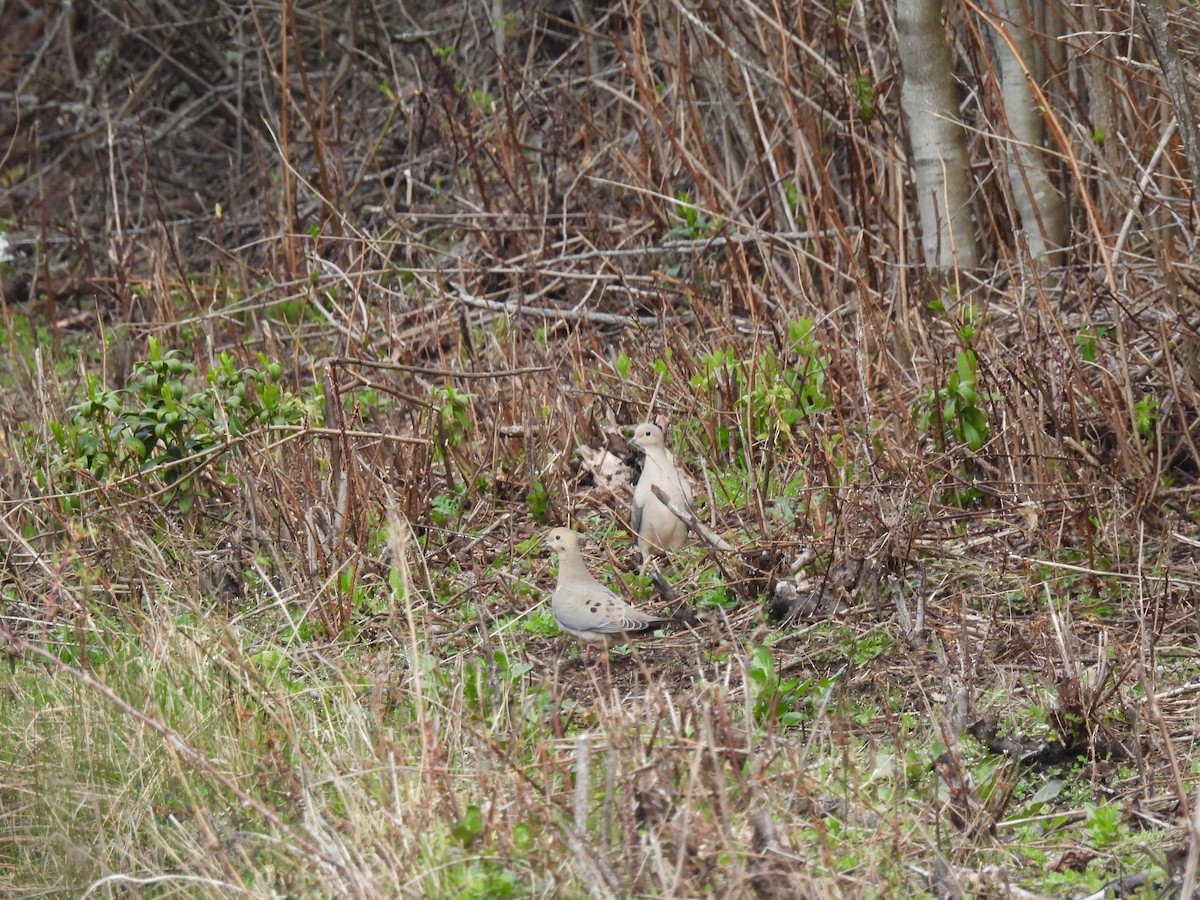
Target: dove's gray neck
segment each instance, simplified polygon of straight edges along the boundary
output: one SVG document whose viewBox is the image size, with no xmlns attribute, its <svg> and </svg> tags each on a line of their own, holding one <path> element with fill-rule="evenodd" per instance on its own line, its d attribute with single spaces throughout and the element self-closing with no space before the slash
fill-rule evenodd
<svg viewBox="0 0 1200 900">
<path fill-rule="evenodd" d="M 577 550 L 567 550 L 559 553 L 559 570 L 558 577 L 560 581 L 584 578 L 591 578 L 581 555 Z"/>
</svg>

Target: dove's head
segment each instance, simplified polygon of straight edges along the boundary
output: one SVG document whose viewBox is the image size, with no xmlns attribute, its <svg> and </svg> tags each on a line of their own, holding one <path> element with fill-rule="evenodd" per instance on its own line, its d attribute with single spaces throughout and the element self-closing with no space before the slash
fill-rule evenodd
<svg viewBox="0 0 1200 900">
<path fill-rule="evenodd" d="M 563 527 L 557 527 L 548 532 L 543 539 L 543 548 L 556 553 L 570 550 L 579 551 L 579 537 L 574 531 Z"/>
<path fill-rule="evenodd" d="M 632 438 L 627 442 L 636 449 L 644 451 L 652 447 L 665 447 L 665 439 L 663 429 L 652 421 L 635 425 Z"/>
</svg>

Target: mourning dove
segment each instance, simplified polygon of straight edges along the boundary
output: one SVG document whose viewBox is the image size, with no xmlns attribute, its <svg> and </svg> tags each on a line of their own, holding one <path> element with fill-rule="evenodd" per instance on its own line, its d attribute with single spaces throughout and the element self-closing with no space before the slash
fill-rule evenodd
<svg viewBox="0 0 1200 900">
<path fill-rule="evenodd" d="M 558 569 L 557 584 L 551 600 L 551 609 L 560 628 L 579 639 L 584 646 L 585 661 L 594 645 L 607 647 L 625 641 L 630 633 L 644 631 L 667 619 L 643 613 L 619 597 L 593 577 L 587 568 L 580 552 L 578 535 L 572 530 L 560 527 L 550 530 L 542 545 L 558 554 Z"/>
<path fill-rule="evenodd" d="M 653 494 L 652 487 L 656 485 L 673 501 L 686 508 L 690 508 L 693 496 L 688 482 L 676 466 L 673 457 L 667 449 L 662 428 L 647 421 L 636 426 L 629 444 L 644 453 L 645 460 L 641 475 L 634 490 L 630 523 L 644 560 L 678 550 L 683 544 L 687 534 L 687 525 Z"/>
</svg>

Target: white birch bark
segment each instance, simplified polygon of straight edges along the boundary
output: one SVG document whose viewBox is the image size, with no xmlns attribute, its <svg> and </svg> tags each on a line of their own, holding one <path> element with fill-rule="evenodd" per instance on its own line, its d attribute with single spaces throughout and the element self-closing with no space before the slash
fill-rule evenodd
<svg viewBox="0 0 1200 900">
<path fill-rule="evenodd" d="M 1036 64 L 1037 52 L 1022 0 L 999 0 L 998 5 L 1004 18 L 998 25 L 1001 31 L 996 41 L 1001 77 L 1001 95 L 1012 143 L 1008 145 L 1008 177 L 1011 193 L 1031 257 L 1038 265 L 1054 265 L 1057 251 L 1064 245 L 1064 211 L 1062 194 L 1054 187 L 1041 152 L 1044 136 L 1044 123 L 1038 101 L 1030 82 L 1038 68 Z"/>
<path fill-rule="evenodd" d="M 979 253 L 970 206 L 971 178 L 967 160 L 965 137 L 960 121 L 950 54 L 941 20 L 941 4 L 936 0 L 898 0 L 896 10 L 898 46 L 902 70 L 901 103 L 909 135 L 911 159 L 916 186 L 924 258 L 927 265 L 938 271 L 978 267 Z"/>
</svg>

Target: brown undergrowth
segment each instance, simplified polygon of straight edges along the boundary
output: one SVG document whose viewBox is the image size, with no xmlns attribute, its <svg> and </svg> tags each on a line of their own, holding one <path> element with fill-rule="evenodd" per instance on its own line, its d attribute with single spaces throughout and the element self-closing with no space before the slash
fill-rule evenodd
<svg viewBox="0 0 1200 900">
<path fill-rule="evenodd" d="M 1046 80 L 1075 237 L 1053 267 L 1028 260 L 1003 179 L 1006 138 L 980 19 L 960 8 L 946 18 L 961 68 L 987 270 L 933 277 L 919 267 L 887 4 L 624 3 L 209 5 L 194 16 L 160 3 L 0 9 L 0 32 L 21 35 L 21 64 L 0 63 L 0 88 L 19 101 L 0 117 L 0 224 L 17 255 L 4 263 L 0 379 L 0 642 L 8 661 L 0 726 L 0 881 L 6 893 L 116 894 L 151 884 L 196 894 L 826 896 L 1080 893 L 1132 876 L 1171 890 L 1195 877 L 1197 433 L 1194 229 L 1168 102 L 1138 28 L 1114 13 L 1063 8 Z M 729 555 L 691 545 L 667 575 L 702 623 L 653 636 L 588 669 L 546 615 L 552 572 L 534 539 L 553 523 L 580 528 L 591 565 L 642 605 L 659 603 L 637 572 L 624 526 L 630 485 L 621 427 L 653 416 L 669 424 L 673 450 L 696 480 L 700 518 L 736 547 Z M 579 447 L 613 450 L 611 472 L 588 464 Z"/>
</svg>

